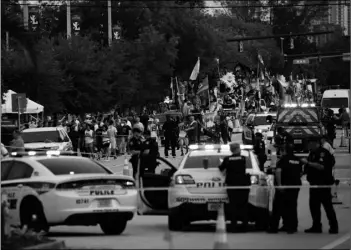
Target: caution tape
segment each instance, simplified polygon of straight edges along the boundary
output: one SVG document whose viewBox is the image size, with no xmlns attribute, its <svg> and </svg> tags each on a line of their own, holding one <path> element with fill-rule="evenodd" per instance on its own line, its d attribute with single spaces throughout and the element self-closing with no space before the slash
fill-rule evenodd
<svg viewBox="0 0 351 250">
<path fill-rule="evenodd" d="M 333 185 L 312 185 L 290 186 L 266 186 L 253 185 L 249 186 L 230 186 L 218 187 L 214 189 L 218 189 L 218 193 L 212 193 L 214 192 L 208 193 L 205 192 L 201 193 L 188 193 L 195 196 L 196 195 L 200 196 L 203 195 L 216 195 L 221 194 L 221 191 L 228 190 L 237 190 L 258 189 L 265 190 L 263 189 L 273 190 L 306 189 L 331 189 L 336 187 Z M 113 184 L 107 185 L 101 184 L 101 186 L 104 186 L 104 190 L 115 191 L 110 195 L 118 195 L 120 191 L 134 190 L 139 191 L 170 191 L 177 190 L 179 187 L 132 187 L 112 188 Z M 38 188 L 27 186 L 26 183 L 22 183 L 24 187 L 28 187 L 38 192 L 48 192 L 52 190 L 62 191 L 64 192 L 71 191 L 75 191 L 83 193 L 94 190 L 102 190 L 98 188 L 82 188 L 68 189 L 54 188 L 56 187 L 50 188 Z M 349 185 L 344 185 L 338 186 L 338 190 L 343 189 L 351 189 L 350 183 Z M 4 186 L 2 189 L 2 194 L 6 194 L 6 190 Z M 199 190 L 212 189 L 214 188 L 198 188 Z M 121 179 L 121 181 L 130 181 L 127 179 Z M 11 190 L 10 186 L 7 191 Z M 99 186 L 94 184 L 94 187 Z M 87 179 L 88 182 L 91 179 Z M 193 190 L 197 188 L 193 187 Z M 188 188 L 192 187 L 186 186 Z M 108 188 L 109 185 L 111 188 Z M 115 185 L 118 186 L 118 184 Z"/>
</svg>

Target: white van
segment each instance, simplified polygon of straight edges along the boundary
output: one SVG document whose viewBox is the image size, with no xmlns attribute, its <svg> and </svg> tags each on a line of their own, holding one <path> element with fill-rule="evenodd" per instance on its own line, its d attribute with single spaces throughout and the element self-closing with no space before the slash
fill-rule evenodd
<svg viewBox="0 0 351 250">
<path fill-rule="evenodd" d="M 329 108 L 334 111 L 334 114 L 338 115 L 340 107 L 346 107 L 349 114 L 350 110 L 349 112 L 349 106 L 350 90 L 346 89 L 333 89 L 329 90 L 326 90 L 323 94 L 322 98 L 321 105 L 324 108 Z"/>
</svg>

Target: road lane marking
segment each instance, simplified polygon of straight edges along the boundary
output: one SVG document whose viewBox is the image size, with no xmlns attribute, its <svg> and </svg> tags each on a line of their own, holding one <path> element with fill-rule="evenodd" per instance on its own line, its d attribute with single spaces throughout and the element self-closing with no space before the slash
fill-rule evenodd
<svg viewBox="0 0 351 250">
<path fill-rule="evenodd" d="M 319 249 L 323 250 L 332 249 L 338 246 L 339 245 L 343 244 L 345 242 L 350 239 L 350 233 L 348 233 L 343 236 L 332 242 L 325 246 Z"/>
</svg>

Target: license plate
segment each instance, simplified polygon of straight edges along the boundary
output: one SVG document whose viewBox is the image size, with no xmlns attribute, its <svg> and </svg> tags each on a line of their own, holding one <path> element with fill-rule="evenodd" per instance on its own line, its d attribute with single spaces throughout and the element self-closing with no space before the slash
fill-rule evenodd
<svg viewBox="0 0 351 250">
<path fill-rule="evenodd" d="M 102 199 L 98 200 L 98 207 L 102 208 L 102 207 L 106 208 L 104 207 L 112 207 L 112 200 L 110 199 Z"/>
<path fill-rule="evenodd" d="M 208 211 L 216 211 L 222 208 L 223 207 L 223 203 L 208 203 Z"/>
<path fill-rule="evenodd" d="M 294 143 L 297 144 L 302 144 L 302 140 L 294 140 Z"/>
</svg>

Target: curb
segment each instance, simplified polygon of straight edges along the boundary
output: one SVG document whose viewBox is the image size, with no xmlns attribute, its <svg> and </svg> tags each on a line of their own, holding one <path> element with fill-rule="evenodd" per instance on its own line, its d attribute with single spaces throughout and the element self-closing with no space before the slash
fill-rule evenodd
<svg viewBox="0 0 351 250">
<path fill-rule="evenodd" d="M 64 241 L 54 241 L 56 242 L 45 243 L 29 247 L 23 248 L 21 249 L 67 249 Z"/>
</svg>

